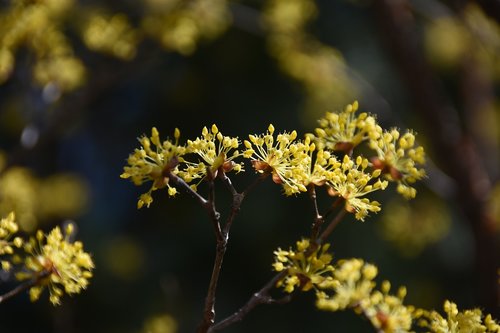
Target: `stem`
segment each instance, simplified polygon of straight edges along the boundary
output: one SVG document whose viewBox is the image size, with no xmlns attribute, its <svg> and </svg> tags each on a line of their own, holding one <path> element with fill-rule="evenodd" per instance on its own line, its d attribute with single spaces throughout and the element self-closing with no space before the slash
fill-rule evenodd
<svg viewBox="0 0 500 333">
<path fill-rule="evenodd" d="M 263 173 L 259 175 L 259 177 L 244 190 L 242 194 L 245 196 L 255 187 L 271 174 L 267 171 Z"/>
<path fill-rule="evenodd" d="M 209 200 L 207 200 L 201 196 L 198 192 L 194 191 L 183 179 L 174 174 L 170 172 L 169 172 L 164 176 L 168 177 L 169 180 L 173 181 L 175 185 L 183 189 L 184 190 L 197 200 L 204 208 L 208 201 Z"/>
<path fill-rule="evenodd" d="M 49 276 L 52 272 L 53 271 L 45 270 L 43 271 L 38 273 L 35 278 L 34 278 L 19 285 L 13 289 L 0 296 L 0 304 L 26 290 L 27 290 L 36 285 L 43 279 Z"/>
<path fill-rule="evenodd" d="M 317 245 L 321 245 L 325 240 L 332 232 L 346 214 L 346 210 L 342 208 L 334 218 L 329 224 L 327 228 L 323 231 L 317 241 Z"/>
<path fill-rule="evenodd" d="M 223 238 L 221 242 L 217 241 L 216 251 L 216 255 L 209 286 L 205 303 L 203 319 L 197 330 L 198 333 L 207 333 L 214 323 L 215 317 L 215 299 L 218 280 L 222 266 L 223 259 L 227 248 L 227 238 Z"/>
<path fill-rule="evenodd" d="M 315 189 L 315 187 L 312 183 L 308 188 L 308 192 L 310 197 L 313 204 L 314 214 L 315 215 L 313 225 L 312 224 L 311 240 L 315 240 L 318 236 L 321 227 L 324 222 L 324 218 L 319 213 L 319 211 L 317 201 L 317 197 Z"/>
<path fill-rule="evenodd" d="M 13 289 L 4 294 L 0 296 L 0 303 L 2 303 L 7 300 L 30 288 L 34 286 L 38 283 L 39 279 L 34 279 L 19 285 Z"/>
<path fill-rule="evenodd" d="M 228 327 L 233 324 L 240 321 L 254 308 L 258 305 L 263 304 L 283 304 L 289 302 L 291 299 L 291 295 L 288 295 L 280 299 L 275 299 L 269 295 L 269 291 L 276 285 L 276 283 L 288 274 L 288 270 L 285 270 L 276 275 L 261 289 L 257 292 L 252 295 L 245 305 L 236 312 L 213 326 L 207 331 L 210 333 L 221 330 Z"/>
</svg>

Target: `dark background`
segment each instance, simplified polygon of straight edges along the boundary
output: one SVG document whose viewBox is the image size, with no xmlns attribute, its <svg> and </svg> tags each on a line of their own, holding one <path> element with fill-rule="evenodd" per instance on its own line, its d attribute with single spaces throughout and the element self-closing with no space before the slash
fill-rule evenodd
<svg viewBox="0 0 500 333">
<path fill-rule="evenodd" d="M 352 100 L 335 98 L 327 110 L 313 110 L 307 106 L 309 97 L 302 85 L 285 74 L 268 51 L 265 33 L 243 29 L 235 14 L 233 25 L 214 41 L 200 43 L 196 52 L 188 57 L 162 50 L 152 39 L 141 42 L 136 59 L 126 62 L 86 50 L 75 36 L 75 48 L 90 73 L 85 86 L 62 97 L 55 105 L 43 102 L 41 89 L 26 79 L 30 59 L 20 60 L 11 78 L 0 87 L 0 147 L 8 155 L 10 166 L 25 166 L 41 179 L 60 172 L 76 173 L 89 187 L 87 208 L 76 218 L 78 235 L 96 263 L 95 275 L 86 291 L 73 297 L 64 297 L 62 306 L 52 307 L 44 296 L 33 305 L 24 294 L 0 305 L 0 332 L 107 332 L 139 332 L 150 316 L 167 313 L 176 318 L 179 332 L 193 332 L 199 322 L 214 257 L 214 236 L 204 210 L 185 194 L 169 199 L 164 191 L 155 192 L 152 208 L 136 210 L 137 196 L 147 190 L 119 178 L 128 155 L 138 146 L 136 138 L 156 126 L 164 139 L 178 126 L 184 139 L 200 136 L 202 127 L 215 123 L 224 134 L 245 138 L 248 134 L 264 132 L 270 122 L 279 131 L 296 129 L 301 134 L 312 131 L 316 118 L 325 112 L 339 110 Z M 376 114 L 381 125 L 414 129 L 429 155 L 428 178 L 417 187 L 420 196 L 442 206 L 451 223 L 445 236 L 409 257 L 381 236 L 379 225 L 382 212 L 362 223 L 347 217 L 330 238 L 336 259 L 358 257 L 378 265 L 380 278 L 390 280 L 394 286 L 408 286 L 407 304 L 440 310 L 445 299 L 455 300 L 462 309 L 478 306 L 498 316 L 498 220 L 487 203 L 498 180 L 499 125 L 498 108 L 498 75 L 473 75 L 486 70 L 472 60 L 447 66 L 434 64 L 424 45 L 425 30 L 443 13 L 435 8 L 446 8 L 445 14 L 462 20 L 468 1 L 343 1 L 317 0 L 318 15 L 308 27 L 310 34 L 341 53 L 358 88 L 357 97 L 362 111 Z M 307 233 L 312 219 L 310 203 L 305 196 L 283 197 L 280 188 L 268 180 L 256 188 L 244 203 L 233 227 L 217 293 L 217 319 L 221 319 L 235 311 L 273 276 L 271 265 L 276 247 L 286 248 Z M 369 324 L 349 311 L 338 313 L 320 312 L 314 308 L 314 294 L 300 294 L 290 304 L 260 306 L 226 332 L 318 332 L 328 329 L 341 332 L 370 332 Z M 27 149 L 18 142 L 24 127 L 35 126 L 41 134 L 36 146 Z M 263 4 L 258 0 L 231 4 L 234 14 L 248 8 L 256 21 Z M 231 178 L 240 191 L 256 177 L 248 164 L 245 173 Z M 499 9 L 476 2 L 494 26 L 499 18 Z M 227 212 L 231 198 L 221 190 L 216 199 L 221 213 Z M 394 198 L 393 192 L 374 195 L 383 205 Z M 64 220 L 53 218 L 39 226 L 46 231 Z M 109 1 L 108 7 L 134 14 L 132 4 L 128 9 Z M 493 105 L 488 118 L 482 117 L 483 105 Z M 496 135 L 483 139 L 485 127 Z M 326 207 L 329 198 L 321 196 L 320 204 Z M 0 284 L 2 292 L 14 284 Z M 13 123 L 12 110 L 19 115 Z"/>
</svg>

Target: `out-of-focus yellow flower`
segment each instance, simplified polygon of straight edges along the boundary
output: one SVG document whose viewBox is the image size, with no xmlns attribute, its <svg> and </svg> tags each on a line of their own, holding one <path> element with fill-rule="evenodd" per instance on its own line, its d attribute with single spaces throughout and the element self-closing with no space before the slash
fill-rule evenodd
<svg viewBox="0 0 500 333">
<path fill-rule="evenodd" d="M 329 273 L 333 270 L 333 266 L 330 264 L 333 258 L 331 254 L 327 253 L 330 245 L 325 244 L 308 254 L 310 242 L 307 238 L 297 242 L 295 250 L 289 249 L 288 251 L 279 249 L 274 251 L 275 257 L 275 261 L 272 268 L 279 272 L 287 270 L 287 275 L 277 283 L 277 287 L 283 287 L 284 291 L 290 293 L 297 288 L 303 291 L 307 291 L 313 288 L 318 288 L 325 287 L 333 282 Z"/>
<path fill-rule="evenodd" d="M 361 303 L 365 307 L 361 310 L 367 318 L 368 317 L 374 327 L 382 332 L 387 333 L 409 332 L 412 326 L 414 309 L 412 306 L 407 306 L 403 304 L 404 297 L 406 296 L 406 288 L 402 287 L 398 290 L 397 295 L 393 295 L 389 294 L 390 288 L 390 281 L 384 281 L 381 286 L 381 290 L 376 290 L 371 295 L 368 304 Z"/>
<path fill-rule="evenodd" d="M 130 178 L 135 185 L 142 185 L 144 182 L 153 181 L 149 191 L 141 195 L 138 201 L 138 209 L 145 205 L 149 207 L 153 200 L 151 194 L 153 191 L 167 187 L 169 196 L 174 196 L 177 192 L 176 188 L 171 186 L 169 183 L 168 173 L 178 173 L 178 164 L 182 161 L 182 157 L 186 152 L 186 148 L 178 144 L 180 132 L 177 128 L 174 133 L 174 141 L 167 140 L 160 142 L 159 131 L 153 126 L 151 137 L 143 136 L 138 139 L 142 146 L 138 149 L 135 149 L 134 153 L 130 154 L 127 161 L 128 165 L 124 167 L 124 171 L 120 177 L 126 179 Z"/>
<path fill-rule="evenodd" d="M 267 37 L 269 52 L 276 58 L 281 69 L 288 75 L 302 84 L 307 97 L 306 108 L 311 114 L 311 118 L 316 119 L 318 110 L 323 110 L 330 106 L 332 102 L 343 103 L 353 99 L 356 92 L 356 85 L 349 75 L 347 66 L 339 51 L 323 43 L 306 31 L 306 27 L 317 11 L 316 5 L 313 0 L 272 0 L 266 2 L 263 12 L 263 21 L 268 32 Z"/>
<path fill-rule="evenodd" d="M 29 291 L 31 301 L 36 301 L 45 287 L 48 287 L 50 295 L 50 302 L 54 305 L 60 304 L 60 299 L 64 293 L 70 295 L 79 293 L 86 288 L 92 275 L 91 271 L 94 267 L 90 254 L 83 251 L 83 244 L 78 241 L 73 243 L 69 240 L 74 228 L 72 224 L 68 224 L 63 235 L 59 227 L 54 228 L 48 235 L 43 234 L 40 230 L 36 233 L 36 237 L 31 237 L 29 242 L 25 243 L 24 248 L 28 255 L 24 263 L 27 270 L 16 274 L 16 277 L 21 280 L 32 279 L 36 281 L 35 286 L 31 287 Z"/>
<path fill-rule="evenodd" d="M 15 55 L 20 48 L 25 47 L 34 54 L 35 59 L 33 69 L 33 76 L 36 83 L 42 86 L 52 85 L 63 91 L 70 91 L 80 86 L 85 78 L 85 69 L 82 62 L 74 56 L 71 45 L 66 37 L 62 32 L 61 26 L 67 14 L 74 4 L 73 0 L 48 0 L 44 1 L 16 1 L 0 15 L 0 62 L 0 82 L 6 81 L 13 69 L 15 62 Z"/>
<path fill-rule="evenodd" d="M 451 223 L 449 214 L 446 209 L 440 201 L 433 198 L 421 197 L 414 202 L 409 203 L 402 199 L 391 201 L 385 205 L 385 212 L 381 218 L 379 225 L 382 237 L 397 247 L 401 254 L 407 256 L 414 256 L 419 254 L 426 246 L 437 242 L 443 238 L 448 232 Z"/>
<path fill-rule="evenodd" d="M 209 40 L 216 37 L 226 30 L 230 22 L 230 14 L 228 9 L 226 0 L 197 0 L 186 2 L 174 0 L 150 0 L 150 12 L 143 18 L 142 25 L 145 32 L 158 40 L 166 49 L 176 51 L 182 54 L 187 55 L 192 54 L 196 49 L 198 43 L 203 40 Z"/>
<path fill-rule="evenodd" d="M 426 328 L 431 333 L 441 333 L 445 332 L 456 333 L 496 333 L 500 332 L 500 325 L 494 320 L 490 314 L 484 315 L 480 309 L 474 309 L 459 311 L 457 305 L 450 301 L 446 300 L 444 303 L 444 310 L 446 314 L 446 317 L 440 316 L 442 315 L 435 311 L 428 312 L 428 311 L 421 310 L 419 315 L 420 319 L 418 322 L 419 326 Z"/>
<path fill-rule="evenodd" d="M 316 305 L 320 310 L 335 311 L 342 310 L 348 308 L 355 308 L 361 306 L 365 303 L 369 302 L 372 291 L 375 286 L 374 280 L 378 273 L 377 267 L 371 264 L 366 263 L 360 259 L 351 259 L 347 260 L 342 260 L 338 262 L 332 274 L 334 283 L 333 283 L 322 289 L 331 290 L 334 294 L 330 295 L 324 291 L 318 292 Z"/>
<path fill-rule="evenodd" d="M 150 317 L 145 322 L 141 333 L 177 333 L 177 321 L 171 316 L 167 314 L 161 314 L 163 315 L 158 315 Z"/>
<path fill-rule="evenodd" d="M 369 212 L 376 212 L 380 211 L 380 204 L 376 201 L 371 201 L 364 196 L 376 190 L 384 190 L 387 186 L 387 181 L 382 181 L 378 178 L 381 174 L 380 170 L 376 170 L 369 174 L 364 171 L 369 165 L 368 160 L 358 156 L 354 162 L 347 154 L 343 157 L 342 166 L 334 170 L 334 175 L 328 180 L 328 184 L 331 188 L 329 192 L 332 195 L 342 197 L 345 201 L 345 209 L 349 212 L 355 214 L 356 219 L 363 221 Z"/>
<path fill-rule="evenodd" d="M 136 55 L 136 47 L 139 40 L 139 33 L 132 28 L 127 18 L 124 14 L 116 14 L 108 17 L 103 15 L 95 14 L 90 16 L 89 20 L 83 31 L 83 39 L 87 46 L 92 50 L 106 53 L 125 60 L 130 60 Z"/>
<path fill-rule="evenodd" d="M 414 198 L 417 190 L 409 185 L 425 177 L 425 170 L 421 167 L 425 162 L 425 153 L 423 147 L 416 144 L 415 135 L 410 131 L 405 132 L 402 136 L 396 128 L 385 132 L 377 139 L 370 140 L 370 148 L 376 151 L 377 157 L 372 158 L 372 164 L 374 168 L 381 170 L 386 179 L 399 183 L 396 190 L 407 199 Z"/>
<path fill-rule="evenodd" d="M 12 211 L 16 213 L 17 220 L 21 229 L 25 231 L 33 231 L 37 225 L 37 217 L 36 219 L 38 201 L 37 190 L 38 181 L 31 173 L 28 169 L 17 167 L 11 167 L 0 174 L 0 214 L 6 214 Z"/>
<path fill-rule="evenodd" d="M 19 248 L 23 245 L 23 240 L 19 237 L 12 238 L 18 231 L 19 227 L 15 221 L 15 216 L 14 212 L 10 212 L 7 217 L 0 219 L 0 256 L 7 255 L 12 255 L 14 252 L 14 248 Z M 5 265 L 3 260 L 2 263 L 2 268 L 5 270 L 10 267 L 6 262 Z"/>
</svg>

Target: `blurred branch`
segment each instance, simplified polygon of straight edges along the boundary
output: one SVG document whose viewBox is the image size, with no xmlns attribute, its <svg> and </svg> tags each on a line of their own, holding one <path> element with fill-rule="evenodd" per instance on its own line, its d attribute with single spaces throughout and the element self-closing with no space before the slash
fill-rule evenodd
<svg viewBox="0 0 500 333">
<path fill-rule="evenodd" d="M 423 129 L 430 141 L 429 148 L 433 148 L 437 164 L 456 182 L 458 199 L 474 234 L 476 250 L 475 254 L 478 273 L 478 279 L 475 283 L 474 289 L 478 291 L 479 302 L 485 306 L 488 312 L 499 315 L 498 298 L 498 286 L 496 269 L 499 263 L 499 251 L 491 219 L 485 213 L 485 201 L 491 189 L 490 181 L 471 135 L 460 127 L 460 119 L 445 94 L 435 75 L 429 67 L 423 55 L 409 2 L 404 0 L 396 1 L 382 0 L 373 2 L 382 36 L 386 39 L 387 45 L 398 69 L 405 80 L 409 92 L 412 96 L 419 116 L 425 125 Z"/>
</svg>

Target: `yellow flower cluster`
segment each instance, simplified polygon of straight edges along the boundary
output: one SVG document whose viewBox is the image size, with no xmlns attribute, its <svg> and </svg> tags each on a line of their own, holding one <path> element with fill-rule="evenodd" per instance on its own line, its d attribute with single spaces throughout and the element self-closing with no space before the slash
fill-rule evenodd
<svg viewBox="0 0 500 333">
<path fill-rule="evenodd" d="M 406 294 L 406 288 L 400 288 L 396 295 L 389 294 L 390 284 L 387 280 L 382 283 L 380 290 L 376 289 L 375 279 L 378 273 L 377 267 L 360 259 L 341 260 L 334 267 L 331 263 L 333 256 L 327 252 L 330 244 L 325 244 L 312 251 L 310 241 L 305 239 L 297 242 L 296 249 L 283 250 L 279 248 L 275 253 L 275 261 L 273 265 L 274 270 L 279 272 L 286 271 L 286 275 L 275 285 L 288 293 L 292 293 L 296 289 L 303 291 L 315 290 L 316 296 L 316 305 L 319 309 L 327 311 L 335 311 L 351 309 L 366 317 L 378 331 L 390 333 L 403 332 L 409 332 L 413 323 L 414 307 L 403 305 L 403 300 Z"/>
<path fill-rule="evenodd" d="M 381 130 L 374 117 L 365 113 L 356 114 L 360 104 L 356 101 L 351 104 L 347 105 L 343 111 L 339 113 L 327 112 L 325 116 L 318 121 L 320 127 L 315 129 L 316 136 L 315 141 L 321 148 L 325 148 L 334 151 L 339 151 L 350 154 L 354 148 L 367 139 L 377 139 L 380 135 Z"/>
<path fill-rule="evenodd" d="M 141 147 L 137 149 L 129 156 L 127 161 L 129 165 L 124 167 L 124 171 L 121 175 L 121 178 L 130 178 L 135 185 L 140 185 L 148 181 L 153 182 L 148 192 L 141 195 L 138 204 L 138 209 L 145 205 L 149 207 L 153 200 L 151 194 L 153 191 L 167 187 L 169 196 L 174 196 L 177 192 L 176 188 L 170 185 L 168 174 L 178 172 L 178 165 L 186 151 L 185 147 L 178 144 L 180 133 L 178 129 L 175 130 L 174 137 L 175 141 L 166 140 L 162 142 L 160 139 L 158 130 L 153 126 L 151 136 L 152 137 L 142 136 L 139 140 Z"/>
<path fill-rule="evenodd" d="M 283 185 L 286 194 L 291 194 L 306 190 L 305 186 L 294 179 L 294 171 L 296 171 L 296 166 L 301 163 L 301 159 L 295 159 L 295 154 L 299 151 L 295 142 L 297 136 L 297 132 L 293 131 L 289 133 L 285 132 L 277 135 L 275 140 L 274 135 L 275 127 L 270 124 L 266 133 L 258 135 L 249 135 L 249 140 L 243 141 L 246 148 L 243 154 L 244 157 L 250 159 L 255 170 L 260 173 L 268 172 L 272 174 L 272 178 L 275 183 Z"/>
<path fill-rule="evenodd" d="M 431 311 L 431 312 L 420 310 L 416 316 L 420 318 L 418 325 L 429 330 L 430 333 L 443 333 L 447 332 L 454 333 L 496 333 L 500 332 L 500 325 L 494 320 L 490 314 L 484 315 L 480 309 L 475 309 L 459 311 L 456 304 L 447 300 L 444 304 L 444 310 L 446 314 L 446 317 L 441 316 L 437 311 Z"/>
<path fill-rule="evenodd" d="M 36 230 L 37 225 L 48 218 L 58 217 L 61 218 L 74 218 L 81 213 L 84 208 L 88 198 L 88 194 L 86 186 L 82 179 L 74 175 L 61 173 L 45 178 L 38 178 L 28 169 L 20 167 L 11 167 L 3 170 L 0 167 L 0 215 L 5 215 L 12 211 L 15 212 L 17 221 L 21 230 L 29 232 Z"/>
<path fill-rule="evenodd" d="M 90 254 L 83 251 L 83 245 L 80 241 L 73 242 L 69 240 L 75 228 L 72 224 L 68 224 L 63 235 L 59 227 L 54 228 L 47 236 L 40 229 L 35 236 L 26 241 L 19 237 L 12 238 L 18 231 L 18 226 L 15 220 L 15 216 L 12 211 L 7 217 L 0 220 L 0 244 L 1 270 L 10 271 L 15 267 L 17 280 L 29 280 L 30 286 L 29 292 L 31 301 L 36 301 L 45 287 L 48 286 L 51 303 L 55 305 L 60 304 L 60 299 L 64 293 L 71 295 L 79 293 L 86 288 L 92 275 L 91 271 L 94 267 Z"/>
<path fill-rule="evenodd" d="M 57 86 L 58 90 L 65 91 L 75 89 L 83 82 L 85 69 L 81 61 L 74 56 L 72 47 L 63 32 L 61 26 L 65 17 L 73 5 L 73 0 L 51 0 L 37 1 L 15 0 L 7 10 L 0 15 L 0 82 L 6 81 L 15 67 L 15 55 L 19 49 L 26 47 L 35 55 L 35 64 L 33 68 L 33 75 L 36 82 L 42 86 L 51 84 Z"/>
<path fill-rule="evenodd" d="M 407 332 L 411 329 L 413 319 L 414 307 L 403 305 L 403 300 L 406 294 L 406 289 L 403 287 L 398 290 L 397 295 L 393 295 L 389 294 L 390 288 L 390 284 L 387 280 L 382 283 L 380 290 L 375 289 L 376 285 L 374 280 L 378 272 L 377 267 L 371 264 L 366 263 L 360 259 L 351 259 L 339 261 L 333 272 L 333 282 L 329 287 L 317 293 L 317 300 L 316 305 L 319 309 L 329 311 L 335 311 L 347 309 L 352 309 L 356 312 L 366 317 L 377 331 L 386 333 Z M 327 294 L 329 290 L 333 291 L 332 295 Z"/>
<path fill-rule="evenodd" d="M 83 251 L 83 244 L 79 241 L 71 243 L 69 239 L 73 231 L 73 225 L 71 223 L 66 227 L 64 236 L 59 227 L 54 228 L 47 236 L 43 232 L 37 231 L 36 238 L 31 237 L 29 241 L 25 243 L 24 248 L 28 255 L 24 260 L 24 264 L 27 270 L 15 275 L 20 280 L 32 279 L 37 282 L 29 291 L 31 301 L 37 301 L 41 293 L 47 285 L 50 295 L 50 302 L 54 305 L 60 304 L 60 299 L 64 293 L 70 295 L 79 293 L 86 288 L 92 275 L 91 271 L 95 267 L 90 255 Z"/>
<path fill-rule="evenodd" d="M 421 179 L 425 176 L 425 170 L 419 166 L 425 164 L 425 153 L 423 147 L 416 146 L 415 135 L 410 131 L 405 132 L 402 136 L 397 129 L 392 129 L 383 133 L 378 139 L 370 141 L 370 147 L 377 152 L 377 157 L 372 158 L 372 163 L 375 168 L 380 169 L 387 179 L 398 182 L 397 191 L 406 198 L 414 198 L 416 194 L 416 190 L 409 185 Z"/>
<path fill-rule="evenodd" d="M 352 99 L 356 93 L 356 85 L 349 75 L 347 66 L 339 51 L 323 43 L 311 34 L 306 31 L 306 26 L 314 17 L 317 12 L 315 1 L 311 0 L 270 0 L 265 3 L 262 19 L 267 30 L 268 47 L 271 55 L 275 57 L 284 73 L 302 84 L 307 95 L 307 104 L 310 111 L 326 109 L 333 102 L 342 103 Z"/>
<path fill-rule="evenodd" d="M 195 51 L 197 45 L 201 40 L 212 39 L 224 32 L 229 25 L 230 21 L 230 14 L 228 9 L 226 0 L 195 0 L 191 1 L 173 0 L 148 0 L 149 12 L 143 19 L 142 24 L 144 32 L 158 40 L 162 46 L 169 50 L 173 50 L 185 55 L 189 55 Z"/>
<path fill-rule="evenodd" d="M 89 49 L 109 54 L 124 60 L 130 60 L 136 55 L 136 47 L 139 40 L 139 33 L 132 28 L 127 18 L 124 14 L 116 14 L 110 17 L 98 14 L 91 15 L 83 31 L 83 40 Z"/>
<path fill-rule="evenodd" d="M 355 214 L 356 219 L 363 220 L 371 212 L 380 212 L 380 204 L 367 198 L 366 195 L 377 190 L 385 190 L 389 181 L 380 179 L 382 175 L 390 180 L 398 180 L 400 192 L 408 193 L 411 189 L 406 185 L 423 177 L 424 172 L 416 166 L 425 162 L 423 148 L 415 145 L 415 136 L 410 131 L 399 139 L 399 132 L 393 130 L 382 134 L 382 130 L 376 123 L 375 118 L 365 113 L 357 115 L 358 103 L 354 102 L 346 107 L 341 114 L 329 114 L 320 121 L 320 128 L 316 129 L 316 135 L 309 134 L 302 140 L 297 139 L 297 131 L 276 134 L 274 126 L 270 124 L 266 132 L 261 134 L 250 134 L 244 142 L 244 151 L 239 151 L 240 142 L 237 137 L 224 136 L 215 124 L 209 129 L 204 126 L 201 136 L 193 140 L 189 140 L 183 145 L 179 144 L 179 131 L 174 132 L 175 141 L 168 140 L 160 142 L 158 131 L 154 127 L 150 138 L 144 136 L 140 138 L 141 148 L 135 150 L 129 157 L 121 177 L 130 178 L 137 186 L 149 181 L 153 183 L 149 191 L 141 196 L 138 202 L 138 207 L 149 206 L 153 200 L 151 194 L 155 190 L 167 187 L 169 195 L 174 196 L 178 190 L 169 183 L 169 174 L 174 174 L 189 184 L 198 178 L 198 184 L 190 184 L 195 192 L 199 183 L 205 179 L 214 179 L 220 172 L 243 171 L 243 163 L 235 161 L 241 157 L 248 159 L 257 173 L 271 175 L 274 182 L 282 186 L 286 196 L 306 192 L 308 187 L 317 186 L 327 186 L 330 195 L 345 199 L 345 209 L 349 212 Z M 365 158 L 358 156 L 354 160 L 350 157 L 354 148 L 364 141 L 369 141 L 378 154 L 371 163 Z M 338 160 L 335 154 L 343 154 L 342 161 Z M 193 155 L 197 156 L 199 160 L 190 160 Z M 390 140 L 398 139 L 396 145 Z M 396 157 L 390 158 L 393 150 Z M 396 170 L 400 179 L 395 179 Z"/>
<path fill-rule="evenodd" d="M 12 212 L 7 215 L 7 217 L 0 220 L 0 256 L 11 255 L 14 253 L 14 248 L 21 248 L 23 244 L 23 240 L 19 237 L 11 238 L 18 232 L 19 228 L 15 220 L 15 214 Z M 6 271 L 10 270 L 11 264 L 10 260 L 1 260 L 1 268 Z"/>
<path fill-rule="evenodd" d="M 387 181 L 382 181 L 378 178 L 380 174 L 380 170 L 374 170 L 371 174 L 364 171 L 369 165 L 368 160 L 358 156 L 354 162 L 348 155 L 345 155 L 340 168 L 335 169 L 333 177 L 328 180 L 328 185 L 331 186 L 330 194 L 341 197 L 345 199 L 345 208 L 347 211 L 355 214 L 356 219 L 363 221 L 370 211 L 375 212 L 380 211 L 380 204 L 376 201 L 371 201 L 367 198 L 364 198 L 365 195 L 376 190 L 384 190 L 387 186 Z M 371 180 L 376 179 L 376 181 Z"/>
<path fill-rule="evenodd" d="M 394 245 L 397 249 L 399 254 L 410 257 L 418 255 L 430 244 L 436 243 L 448 234 L 451 223 L 451 217 L 446 207 L 440 200 L 435 197 L 423 197 L 421 196 L 413 202 L 409 202 L 400 198 L 396 200 L 392 200 L 385 204 L 385 212 L 379 221 L 379 229 L 383 238 Z"/>
<path fill-rule="evenodd" d="M 275 256 L 275 261 L 273 265 L 274 270 L 278 272 L 286 270 L 287 272 L 286 276 L 277 283 L 277 287 L 283 287 L 284 291 L 290 293 L 297 288 L 303 291 L 325 287 L 332 283 L 332 277 L 327 275 L 333 271 L 333 266 L 330 264 L 332 260 L 332 255 L 326 252 L 329 248 L 329 244 L 325 244 L 308 254 L 311 245 L 309 239 L 304 239 L 296 243 L 296 249 L 282 250 L 279 248 L 274 252 Z"/>
<path fill-rule="evenodd" d="M 243 165 L 240 163 L 236 163 L 232 160 L 240 156 L 240 152 L 237 150 L 239 146 L 239 142 L 238 138 L 234 137 L 225 136 L 220 132 L 215 124 L 213 124 L 210 132 L 205 126 L 202 130 L 202 137 L 199 137 L 193 141 L 187 140 L 187 153 L 195 153 L 203 160 L 199 163 L 195 163 L 186 161 L 188 168 L 178 174 L 189 183 L 191 179 L 206 177 L 209 170 L 212 178 L 216 177 L 220 167 L 224 172 L 228 172 L 232 171 L 239 172 L 243 170 Z"/>
<path fill-rule="evenodd" d="M 366 263 L 360 259 L 352 259 L 348 260 L 343 260 L 339 261 L 333 272 L 333 278 L 335 282 L 328 288 L 333 290 L 334 294 L 329 296 L 326 292 L 322 291 L 317 294 L 317 306 L 319 309 L 333 311 L 343 310 L 347 308 L 351 308 L 358 307 L 363 302 L 367 302 L 375 285 L 374 279 L 377 275 L 378 271 L 377 267 L 371 264 Z"/>
</svg>

